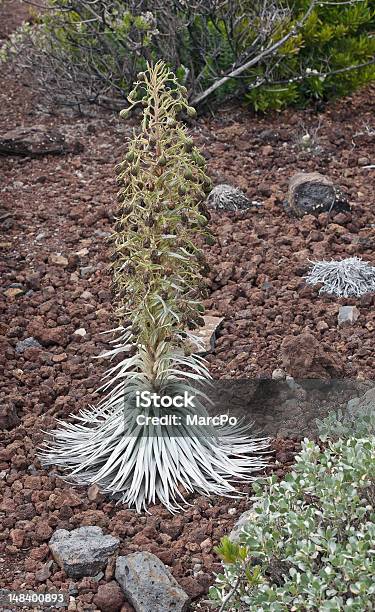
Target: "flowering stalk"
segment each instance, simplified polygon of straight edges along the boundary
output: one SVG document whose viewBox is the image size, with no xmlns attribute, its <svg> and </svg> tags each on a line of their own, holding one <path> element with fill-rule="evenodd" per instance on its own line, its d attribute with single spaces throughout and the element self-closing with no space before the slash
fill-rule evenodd
<svg viewBox="0 0 375 612">
<path fill-rule="evenodd" d="M 106 374 L 101 389 L 106 395 L 96 408 L 91 407 L 77 415 L 78 424 L 62 423 L 40 453 L 45 464 L 57 464 L 65 468 L 70 478 L 80 483 L 97 483 L 107 492 L 140 511 L 158 499 L 173 513 L 185 504 L 184 492 L 198 491 L 205 494 L 234 495 L 236 490 L 229 480 L 249 479 L 252 472 L 264 466 L 264 459 L 252 455 L 267 446 L 268 440 L 248 440 L 245 428 L 217 428 L 208 423 L 203 427 L 188 422 L 186 415 L 191 414 L 206 418 L 209 400 L 203 386 L 209 384 L 210 376 L 204 360 L 193 352 L 199 343 L 193 332 L 204 323 L 200 298 L 205 290 L 203 276 L 208 269 L 198 241 L 212 241 L 207 229 L 208 213 L 203 202 L 212 185 L 204 172 L 205 161 L 177 117 L 184 110 L 189 116 L 196 113 L 186 100 L 186 91 L 161 61 L 140 75 L 129 97 L 129 109 L 121 113 L 127 115 L 137 105 L 143 106 L 143 118 L 140 131 L 133 134 L 124 161 L 118 166 L 119 208 L 113 240 L 114 248 L 112 260 L 114 286 L 118 297 L 120 325 L 117 330 L 119 337 L 107 358 L 119 360 Z M 146 417 L 157 418 L 165 414 L 160 406 L 143 407 L 136 401 L 142 391 L 169 397 L 187 393 L 195 397 L 194 410 L 187 406 L 172 410 L 176 421 L 165 426 L 146 421 Z"/>
</svg>

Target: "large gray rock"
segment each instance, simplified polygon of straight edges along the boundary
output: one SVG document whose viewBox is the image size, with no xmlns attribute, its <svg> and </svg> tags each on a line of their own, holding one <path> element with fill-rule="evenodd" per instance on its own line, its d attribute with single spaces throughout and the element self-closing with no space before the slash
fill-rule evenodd
<svg viewBox="0 0 375 612">
<path fill-rule="evenodd" d="M 50 549 L 53 557 L 58 564 L 66 573 L 69 577 L 78 578 L 85 576 L 94 576 L 105 567 L 110 555 L 115 552 L 119 545 L 119 539 L 108 535 L 104 535 L 102 529 L 96 526 L 86 526 L 70 531 L 62 529 L 56 531 L 53 535 L 49 543 Z"/>
<path fill-rule="evenodd" d="M 249 509 L 242 514 L 241 515 L 230 533 L 228 537 L 232 543 L 238 543 L 240 538 L 241 533 L 242 533 L 245 526 L 254 519 L 256 515 L 253 509 Z"/>
<path fill-rule="evenodd" d="M 346 197 L 337 186 L 335 186 L 331 180 L 318 172 L 310 173 L 298 173 L 292 176 L 289 183 L 288 202 L 290 209 L 296 216 L 300 217 L 306 214 L 310 214 L 317 215 L 323 212 L 337 211 L 350 211 L 350 206 Z"/>
<path fill-rule="evenodd" d="M 122 588 L 126 597 L 133 606 L 137 612 L 183 612 L 188 609 L 189 597 L 178 584 L 166 566 L 154 555 L 148 552 L 138 552 L 117 558 L 115 577 Z"/>
<path fill-rule="evenodd" d="M 81 152 L 83 148 L 82 144 L 78 142 L 70 143 L 66 142 L 64 135 L 55 129 L 49 129 L 40 125 L 36 125 L 29 127 L 18 127 L 3 134 L 0 134 L 0 154 L 11 155 L 38 156 L 48 154 L 58 154 L 70 152 L 75 153 Z"/>
</svg>

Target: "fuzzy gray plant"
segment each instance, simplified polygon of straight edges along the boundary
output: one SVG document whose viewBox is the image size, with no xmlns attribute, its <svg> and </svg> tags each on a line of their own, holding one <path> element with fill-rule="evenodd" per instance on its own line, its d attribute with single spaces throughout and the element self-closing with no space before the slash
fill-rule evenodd
<svg viewBox="0 0 375 612">
<path fill-rule="evenodd" d="M 311 262 L 313 266 L 306 277 L 306 283 L 312 285 L 323 284 L 318 293 L 324 293 L 338 296 L 339 297 L 359 297 L 367 293 L 375 291 L 375 267 L 357 257 L 352 257 L 337 261 L 337 260 L 325 261 L 327 260 Z"/>
<path fill-rule="evenodd" d="M 213 188 L 208 196 L 207 201 L 208 205 L 216 209 L 230 211 L 245 210 L 253 206 L 251 202 L 244 193 L 244 192 L 239 189 L 228 184 L 219 184 Z"/>
</svg>

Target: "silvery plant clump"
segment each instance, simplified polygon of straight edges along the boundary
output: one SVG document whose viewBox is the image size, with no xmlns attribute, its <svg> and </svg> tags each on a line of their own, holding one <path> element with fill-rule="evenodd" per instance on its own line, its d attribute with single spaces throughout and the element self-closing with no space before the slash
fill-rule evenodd
<svg viewBox="0 0 375 612">
<path fill-rule="evenodd" d="M 325 293 L 342 297 L 359 297 L 369 292 L 375 291 L 375 268 L 368 263 L 357 257 L 352 257 L 337 261 L 326 261 L 310 262 L 314 265 L 306 277 L 306 282 L 311 285 L 322 284 L 319 293 Z"/>
<path fill-rule="evenodd" d="M 207 385 L 211 384 L 206 362 L 194 352 L 199 341 L 193 332 L 203 324 L 201 299 L 206 289 L 204 279 L 208 267 L 199 244 L 213 242 L 207 227 L 209 214 L 203 202 L 212 185 L 205 173 L 205 161 L 178 118 L 180 111 L 194 117 L 195 111 L 186 101 L 186 90 L 162 62 L 158 63 L 140 75 L 128 99 L 130 107 L 120 114 L 127 116 L 137 106 L 143 106 L 141 126 L 130 139 L 124 161 L 118 166 L 119 206 L 113 241 L 114 246 L 112 260 L 114 291 L 117 298 L 119 322 L 113 347 L 106 355 L 112 362 L 101 387 L 103 399 L 97 406 L 84 409 L 69 422 L 60 422 L 41 449 L 41 462 L 62 467 L 68 480 L 82 484 L 97 483 L 103 491 L 140 511 L 159 500 L 173 513 L 186 506 L 186 494 L 195 491 L 208 495 L 238 495 L 234 482 L 253 479 L 253 472 L 266 466 L 267 438 L 251 439 L 246 426 L 218 427 L 209 422 L 206 426 L 188 424 L 186 416 L 190 414 L 207 417 Z M 172 409 L 175 422 L 162 426 L 157 418 L 166 414 L 168 409 L 153 402 L 139 402 L 142 391 L 164 398 L 188 395 L 195 397 L 194 409 L 188 405 Z"/>
<path fill-rule="evenodd" d="M 226 184 L 219 184 L 212 189 L 207 198 L 207 202 L 209 206 L 215 209 L 229 211 L 247 210 L 253 206 L 252 202 L 247 197 L 239 188 Z"/>
</svg>

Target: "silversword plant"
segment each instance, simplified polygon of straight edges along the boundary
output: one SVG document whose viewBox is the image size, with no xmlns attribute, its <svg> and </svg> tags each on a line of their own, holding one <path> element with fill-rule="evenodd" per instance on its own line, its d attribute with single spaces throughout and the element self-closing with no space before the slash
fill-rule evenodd
<svg viewBox="0 0 375 612">
<path fill-rule="evenodd" d="M 118 298 L 120 325 L 116 330 L 118 338 L 106 356 L 117 363 L 107 371 L 101 390 L 107 393 L 98 406 L 81 411 L 73 423 L 62 423 L 42 449 L 43 463 L 63 466 L 69 479 L 84 484 L 97 483 L 101 488 L 139 511 L 159 499 L 172 513 L 184 506 L 186 492 L 198 491 L 205 494 L 236 495 L 233 480 L 251 479 L 254 471 L 265 466 L 264 450 L 268 444 L 268 439 L 251 440 L 243 427 L 216 428 L 209 424 L 204 428 L 186 424 L 186 416 L 192 409 L 188 407 L 174 408 L 177 424 L 159 425 L 158 420 L 164 409 L 155 405 L 146 408 L 134 400 L 143 391 L 162 396 L 193 394 L 196 399 L 194 413 L 205 417 L 208 398 L 203 386 L 211 379 L 205 362 L 197 353 L 198 340 L 193 331 L 204 323 L 200 299 L 205 290 L 203 277 L 208 268 L 199 241 L 212 239 L 207 229 L 208 213 L 203 202 L 212 185 L 205 173 L 205 161 L 178 118 L 181 112 L 194 117 L 195 111 L 187 102 L 185 88 L 179 84 L 174 75 L 161 61 L 141 74 L 129 96 L 129 108 L 120 114 L 127 116 L 137 105 L 143 108 L 141 129 L 132 135 L 124 161 L 118 166 L 119 208 L 113 240 L 114 248 L 112 265 L 115 291 Z M 145 416 L 156 417 L 155 423 L 146 421 Z"/>
<path fill-rule="evenodd" d="M 325 293 L 342 297 L 359 297 L 369 292 L 375 292 L 375 268 L 368 263 L 357 257 L 352 257 L 337 261 L 338 260 L 312 262 L 313 266 L 306 278 L 306 282 L 311 285 L 323 284 L 318 293 Z"/>
</svg>

